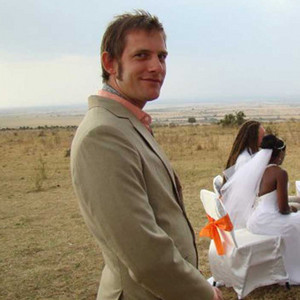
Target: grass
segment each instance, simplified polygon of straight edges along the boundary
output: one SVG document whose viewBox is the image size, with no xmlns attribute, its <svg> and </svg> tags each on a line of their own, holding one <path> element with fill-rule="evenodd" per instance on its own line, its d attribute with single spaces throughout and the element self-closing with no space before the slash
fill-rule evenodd
<svg viewBox="0 0 300 300">
<path fill-rule="evenodd" d="M 100 248 L 87 230 L 79 211 L 77 201 L 72 190 L 69 167 L 69 158 L 66 154 L 70 146 L 74 133 L 73 129 L 60 129 L 58 130 L 34 130 L 0 131 L 0 172 L 1 176 L 0 187 L 0 236 L 1 240 L 0 257 L 0 280 L 1 284 L 0 299 L 95 299 L 103 264 Z M 198 237 L 199 230 L 207 223 L 199 198 L 200 188 L 212 189 L 212 178 L 222 172 L 232 143 L 236 133 L 236 128 L 222 128 L 216 125 L 195 126 L 166 127 L 154 128 L 154 135 L 170 159 L 181 180 L 187 213 Z M 264 124 L 287 141 L 287 155 L 283 166 L 289 171 L 290 195 L 295 193 L 294 181 L 300 178 L 299 148 L 300 144 L 300 123 L 292 122 L 277 124 Z M 245 299 L 300 299 L 300 288 L 293 286 L 289 292 L 284 287 L 274 286 L 258 288 Z M 206 277 L 211 277 L 207 255 L 209 240 L 196 238 L 200 257 L 200 268 Z M 236 299 L 235 294 L 231 288 L 221 288 L 225 299 Z M 42 184 L 37 186 L 36 179 L 39 175 L 43 177 Z"/>
</svg>

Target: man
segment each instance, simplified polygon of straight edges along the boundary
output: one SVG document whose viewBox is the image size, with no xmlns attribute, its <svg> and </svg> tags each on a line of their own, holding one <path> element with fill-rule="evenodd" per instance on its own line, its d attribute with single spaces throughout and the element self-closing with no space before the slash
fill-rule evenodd
<svg viewBox="0 0 300 300">
<path fill-rule="evenodd" d="M 162 26 L 158 19 L 143 11 L 138 11 L 133 14 L 126 14 L 119 16 L 108 26 L 102 41 L 101 56 L 104 86 L 98 95 L 89 97 L 89 109 L 74 138 L 71 153 L 71 166 L 73 183 L 85 221 L 100 245 L 105 263 L 98 293 L 98 300 L 155 300 L 159 299 L 170 300 L 191 300 L 222 299 L 220 291 L 211 287 L 197 269 L 198 260 L 193 231 L 185 212 L 182 200 L 180 184 L 168 160 L 154 139 L 150 126 L 151 118 L 142 109 L 146 103 L 159 97 L 166 71 L 166 37 Z"/>
</svg>

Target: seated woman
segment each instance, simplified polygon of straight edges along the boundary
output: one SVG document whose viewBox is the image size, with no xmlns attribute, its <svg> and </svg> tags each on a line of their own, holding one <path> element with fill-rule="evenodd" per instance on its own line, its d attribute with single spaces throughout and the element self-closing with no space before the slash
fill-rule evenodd
<svg viewBox="0 0 300 300">
<path fill-rule="evenodd" d="M 265 132 L 264 128 L 258 121 L 248 120 L 242 124 L 235 139 L 227 162 L 225 171 L 223 173 L 223 180 L 217 180 L 216 176 L 213 183 L 215 191 L 221 196 L 223 204 L 224 204 L 230 216 L 235 228 L 244 228 L 251 209 L 244 210 L 243 201 L 245 198 L 242 187 L 246 182 L 239 183 L 241 177 L 237 176 L 231 176 L 235 173 L 251 159 L 255 153 L 259 152 L 259 146 L 264 136 Z M 249 205 L 250 201 L 244 201 Z M 235 189 L 238 185 L 240 189 Z M 230 179 L 230 183 L 226 182 Z M 215 182 L 219 183 L 217 186 Z M 256 172 L 255 168 L 253 171 Z M 233 190 L 232 186 L 235 187 Z"/>
<path fill-rule="evenodd" d="M 227 169 L 233 166 L 236 170 L 242 165 L 248 161 L 251 157 L 254 154 L 259 151 L 259 146 L 264 136 L 265 131 L 262 125 L 257 121 L 252 120 L 248 120 L 242 124 L 234 141 L 229 157 L 227 161 L 226 168 Z"/>
<path fill-rule="evenodd" d="M 221 188 L 221 199 L 230 217 L 232 222 L 236 229 L 245 228 L 248 219 L 255 207 L 255 202 L 259 187 L 259 183 L 265 171 L 265 167 L 269 162 L 272 152 L 269 148 L 254 154 L 245 162 L 237 168 L 233 166 L 223 172 L 227 175 L 227 180 Z M 300 207 L 300 197 L 291 196 L 292 204 L 296 207 Z M 298 200 L 298 204 L 294 202 Z"/>
<path fill-rule="evenodd" d="M 270 157 L 267 165 L 261 164 L 264 170 L 261 181 L 257 175 L 259 182 L 259 188 L 257 202 L 257 206 L 247 221 L 247 226 L 250 231 L 257 234 L 272 235 L 281 235 L 285 244 L 283 256 L 285 265 L 291 284 L 300 284 L 300 262 L 299 258 L 300 242 L 300 214 L 295 207 L 288 204 L 288 175 L 286 171 L 280 167 L 284 159 L 285 155 L 286 146 L 283 141 L 272 135 L 268 135 L 263 138 L 261 146 L 261 156 Z"/>
</svg>

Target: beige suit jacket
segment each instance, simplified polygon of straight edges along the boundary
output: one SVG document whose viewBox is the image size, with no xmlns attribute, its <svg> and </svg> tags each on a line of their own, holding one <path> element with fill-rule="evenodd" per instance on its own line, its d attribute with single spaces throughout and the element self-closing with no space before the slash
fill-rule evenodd
<svg viewBox="0 0 300 300">
<path fill-rule="evenodd" d="M 71 169 L 74 188 L 79 201 L 81 211 L 88 226 L 100 245 L 105 262 L 97 298 L 103 300 L 155 300 L 159 299 L 170 300 L 212 300 L 213 290 L 197 269 L 197 253 L 193 231 L 184 211 L 181 194 L 176 184 L 176 178 L 168 160 L 150 133 L 136 117 L 118 102 L 98 96 L 90 96 L 89 101 L 89 109 L 77 131 L 72 144 L 71 155 Z"/>
</svg>

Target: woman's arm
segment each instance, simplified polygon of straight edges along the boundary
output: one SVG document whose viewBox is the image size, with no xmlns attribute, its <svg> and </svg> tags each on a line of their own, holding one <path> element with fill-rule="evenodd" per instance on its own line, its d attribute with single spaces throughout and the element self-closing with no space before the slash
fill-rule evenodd
<svg viewBox="0 0 300 300">
<path fill-rule="evenodd" d="M 293 208 L 288 205 L 288 175 L 286 171 L 280 168 L 279 168 L 276 175 L 276 186 L 277 192 L 278 204 L 279 212 L 282 214 L 288 214 L 293 211 Z"/>
</svg>

